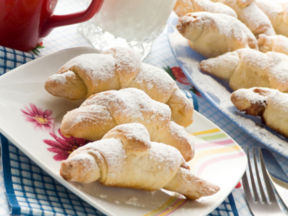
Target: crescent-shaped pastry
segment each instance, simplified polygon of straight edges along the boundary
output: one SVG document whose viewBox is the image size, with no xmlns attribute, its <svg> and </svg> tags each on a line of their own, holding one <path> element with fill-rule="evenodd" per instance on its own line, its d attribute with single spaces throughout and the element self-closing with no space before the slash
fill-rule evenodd
<svg viewBox="0 0 288 216">
<path fill-rule="evenodd" d="M 274 28 L 276 33 L 284 35 L 288 37 L 288 3 L 286 2 L 275 1 L 269 0 L 257 0 L 256 2 L 258 6 L 269 18 Z"/>
<path fill-rule="evenodd" d="M 101 139 L 107 131 L 120 124 L 136 122 L 143 124 L 149 131 L 152 141 L 161 142 L 176 147 L 187 161 L 193 157 L 194 153 L 194 147 L 195 138 L 186 132 L 184 128 L 171 120 L 171 111 L 167 105 L 156 101 L 150 98 L 144 91 L 134 88 L 126 88 L 119 90 L 113 90 L 102 92 L 92 95 L 81 104 L 81 106 L 66 113 L 63 118 L 60 129 L 63 135 L 87 139 L 91 141 Z"/>
<path fill-rule="evenodd" d="M 181 154 L 176 148 L 160 143 L 150 141 L 149 134 L 143 125 L 136 123 L 118 125 L 108 132 L 101 140 L 93 142 L 81 147 L 74 151 L 70 155 L 67 160 L 63 161 L 61 165 L 60 173 L 63 178 L 69 181 L 84 183 L 89 183 L 98 181 L 107 186 L 112 186 L 125 187 L 148 190 L 158 190 L 163 188 L 180 193 L 190 199 L 197 199 L 203 196 L 208 196 L 217 192 L 219 187 L 207 182 L 192 174 L 191 171 L 183 166 L 184 160 Z"/>
<path fill-rule="evenodd" d="M 241 88 L 261 87 L 265 87 L 274 88 L 284 92 L 288 92 L 288 56 L 284 54 L 276 52 L 270 52 L 264 53 L 256 50 L 245 48 L 230 52 L 226 53 L 220 56 L 201 61 L 200 64 L 200 69 L 204 72 L 214 75 L 229 82 L 230 87 L 234 90 Z"/>
<path fill-rule="evenodd" d="M 216 2 L 221 2 L 234 9 L 234 10 L 237 14 L 239 20 L 243 22 L 254 34 L 257 38 L 259 34 L 274 35 L 275 33 L 273 26 L 271 22 L 267 16 L 257 5 L 254 0 L 212 0 Z"/>
<path fill-rule="evenodd" d="M 275 89 L 254 87 L 256 88 L 240 89 L 233 92 L 231 96 L 231 100 L 237 109 L 251 115 L 257 116 L 261 116 L 265 124 L 274 130 L 279 132 L 288 138 L 288 93 L 283 93 Z"/>
<path fill-rule="evenodd" d="M 178 31 L 188 40 L 192 49 L 206 57 L 214 57 L 230 51 L 242 48 L 248 47 L 253 48 L 257 48 L 257 40 L 253 34 L 245 25 L 235 18 L 231 16 L 223 14 L 219 14 L 207 12 L 195 12 L 187 14 L 179 19 L 177 26 Z"/>
<path fill-rule="evenodd" d="M 175 13 L 180 17 L 186 15 L 187 13 L 194 12 L 205 11 L 215 13 L 221 13 L 229 15 L 235 17 L 237 17 L 236 13 L 233 9 L 229 7 L 224 4 L 210 1 L 211 0 L 177 0 L 175 5 L 174 8 Z"/>
<path fill-rule="evenodd" d="M 287 55 L 288 55 L 288 37 L 281 35 L 274 35 L 270 36 L 262 34 L 260 36 L 259 34 L 258 42 L 259 50 L 263 52 L 266 52 L 271 51 L 283 53 Z"/>
<path fill-rule="evenodd" d="M 70 60 L 61 67 L 58 72 L 50 76 L 45 83 L 45 89 L 52 95 L 65 98 L 72 100 L 82 99 L 83 100 L 93 94 L 108 90 L 116 90 L 131 87 L 140 89 L 146 92 L 152 99 L 168 104 L 172 111 L 172 117 L 174 121 L 183 126 L 187 126 L 191 124 L 194 110 L 192 100 L 188 99 L 178 87 L 176 83 L 163 69 L 147 64 L 141 62 L 139 57 L 131 48 L 116 47 L 108 50 L 102 53 L 91 53 L 78 56 Z"/>
</svg>

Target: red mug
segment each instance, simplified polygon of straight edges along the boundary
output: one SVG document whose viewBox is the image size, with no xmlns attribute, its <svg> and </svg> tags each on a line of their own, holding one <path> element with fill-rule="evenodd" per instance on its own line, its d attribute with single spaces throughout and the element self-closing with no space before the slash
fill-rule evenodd
<svg viewBox="0 0 288 216">
<path fill-rule="evenodd" d="M 58 0 L 0 0 L 0 45 L 20 50 L 27 51 L 36 47 L 41 37 L 44 37 L 55 27 L 83 22 L 91 18 L 102 6 L 103 0 L 93 0 L 87 9 L 81 12 L 65 15 L 52 15 L 54 9 Z"/>
</svg>

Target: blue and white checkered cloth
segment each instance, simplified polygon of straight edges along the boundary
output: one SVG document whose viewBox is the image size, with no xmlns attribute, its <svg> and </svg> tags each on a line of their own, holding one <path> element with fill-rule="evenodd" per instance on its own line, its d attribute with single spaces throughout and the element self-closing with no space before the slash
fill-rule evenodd
<svg viewBox="0 0 288 216">
<path fill-rule="evenodd" d="M 97 215 L 102 216 L 103 214 L 73 194 L 49 176 L 46 172 L 42 170 L 11 143 L 6 138 L 1 135 L 0 137 L 1 145 L 2 161 L 4 177 L 4 184 L 11 215 Z M 33 54 L 21 52 L 6 48 L 0 46 L 0 75 L 22 64 L 35 58 Z M 233 196 L 231 193 L 222 204 L 210 214 L 211 216 L 226 215 L 237 216 L 238 214 L 237 207 Z M 162 62 L 165 66 L 175 66 L 177 63 L 169 61 L 169 65 L 166 61 Z M 185 94 L 189 97 L 196 97 L 187 90 Z M 155 57 L 150 56 L 154 61 L 150 60 L 151 63 L 157 64 L 155 61 Z M 161 59 L 157 58 L 159 63 Z M 199 106 L 196 103 L 195 107 Z M 200 111 L 202 109 L 200 104 Z"/>
</svg>

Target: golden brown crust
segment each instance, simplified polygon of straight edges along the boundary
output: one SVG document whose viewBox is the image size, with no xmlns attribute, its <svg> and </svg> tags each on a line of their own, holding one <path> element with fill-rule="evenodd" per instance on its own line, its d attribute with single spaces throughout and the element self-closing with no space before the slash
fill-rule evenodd
<svg viewBox="0 0 288 216">
<path fill-rule="evenodd" d="M 220 14 L 205 12 L 192 12 L 194 13 L 189 13 L 184 16 L 179 18 L 178 21 L 177 28 L 180 34 L 187 39 L 188 39 L 190 47 L 197 52 L 206 57 L 212 57 L 220 55 L 230 51 L 236 50 L 242 48 L 248 47 L 253 48 L 257 48 L 257 41 L 255 37 L 249 29 L 245 25 L 235 18 L 224 14 Z"/>
<path fill-rule="evenodd" d="M 282 35 L 276 35 L 270 36 L 261 34 L 260 36 L 259 34 L 258 42 L 259 50 L 263 52 L 267 52 L 271 51 L 283 53 L 287 55 L 288 55 L 288 38 Z"/>
<path fill-rule="evenodd" d="M 275 32 L 271 22 L 267 16 L 258 6 L 255 2 L 254 0 L 212 0 L 215 2 L 221 2 L 232 8 L 237 14 L 238 19 L 244 23 L 254 34 L 257 38 L 259 34 L 274 35 L 275 35 Z"/>
<path fill-rule="evenodd" d="M 141 90 L 134 88 L 125 88 L 118 91 L 114 90 L 98 93 L 89 97 L 87 100 L 82 103 L 80 107 L 70 111 L 63 117 L 60 128 L 63 135 L 76 137 L 91 140 L 96 140 L 102 138 L 105 133 L 117 125 L 125 123 L 137 122 L 143 124 L 148 130 L 153 141 L 162 142 L 175 147 L 181 152 L 187 161 L 193 157 L 194 153 L 194 138 L 186 132 L 183 127 L 171 121 L 171 113 L 169 107 L 165 104 L 156 101 L 151 98 Z"/>
<path fill-rule="evenodd" d="M 280 133 L 287 137 L 288 137 L 288 129 L 287 125 L 288 121 L 288 93 L 283 93 L 275 89 L 263 88 L 258 87 L 256 88 L 244 89 L 240 89 L 232 93 L 231 98 L 232 103 L 234 104 L 237 109 L 251 115 L 260 116 L 263 120 L 263 121 L 267 126 Z"/>
<path fill-rule="evenodd" d="M 288 6 L 287 2 L 264 0 L 257 0 L 256 3 L 261 10 L 268 16 L 274 28 L 276 33 L 279 34 L 286 36 L 288 36 L 288 15 L 287 17 L 288 11 Z"/>
<path fill-rule="evenodd" d="M 215 13 L 221 13 L 229 15 L 234 17 L 238 17 L 237 16 L 234 10 L 231 8 L 221 3 L 216 3 L 209 0 L 177 0 L 175 6 L 174 5 L 174 10 L 179 17 L 186 15 L 187 13 L 194 12 L 205 11 Z"/>
<path fill-rule="evenodd" d="M 90 183 L 98 180 L 103 184 L 107 186 L 125 187 L 148 190 L 157 190 L 163 188 L 179 193 L 190 199 L 196 199 L 205 196 L 212 195 L 218 191 L 219 187 L 205 181 L 193 175 L 189 169 L 183 168 L 184 160 L 179 151 L 175 148 L 161 143 L 151 142 L 149 137 L 149 133 L 143 125 L 136 123 L 119 125 L 108 132 L 101 140 L 90 143 L 77 149 L 61 164 L 60 174 L 65 180 L 83 183 Z"/>
<path fill-rule="evenodd" d="M 231 94 L 231 100 L 232 102 L 238 110 L 242 111 L 250 115 L 258 116 L 256 115 L 262 116 L 263 113 L 265 109 L 267 103 L 265 99 L 251 100 L 251 96 L 250 98 L 246 96 L 246 97 L 236 91 Z M 266 90 L 258 88 L 254 88 L 252 89 L 251 90 L 251 94 L 255 93 L 260 95 Z"/>
<path fill-rule="evenodd" d="M 240 88 L 263 87 L 274 88 L 284 92 L 288 92 L 288 69 L 286 65 L 288 60 L 288 56 L 281 53 L 275 52 L 271 52 L 263 53 L 259 51 L 251 49 L 247 49 L 243 48 L 245 49 L 240 49 L 233 52 L 230 52 L 217 57 L 204 60 L 200 62 L 200 66 L 201 70 L 218 77 L 229 81 L 230 86 L 234 91 Z"/>
<path fill-rule="evenodd" d="M 153 99 L 167 104 L 171 107 L 173 114 L 173 120 L 182 125 L 187 126 L 191 124 L 193 120 L 193 104 L 191 100 L 180 94 L 176 94 L 174 93 L 180 91 L 176 83 L 164 70 L 148 64 L 141 63 L 139 56 L 131 49 L 121 48 L 112 48 L 99 54 L 91 53 L 78 56 L 65 63 L 56 74 L 51 75 L 45 83 L 45 89 L 53 95 L 73 100 L 83 100 L 93 94 L 96 93 L 108 90 L 132 87 L 138 88 L 144 91 Z M 178 103 L 167 103 L 172 96 Z M 183 106 L 178 106 L 180 102 Z"/>
</svg>

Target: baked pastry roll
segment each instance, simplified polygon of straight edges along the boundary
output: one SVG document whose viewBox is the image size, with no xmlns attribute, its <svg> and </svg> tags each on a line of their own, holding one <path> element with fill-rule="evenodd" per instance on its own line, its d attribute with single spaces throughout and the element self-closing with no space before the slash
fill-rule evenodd
<svg viewBox="0 0 288 216">
<path fill-rule="evenodd" d="M 156 101 L 150 98 L 144 91 L 134 88 L 127 88 L 119 90 L 113 90 L 102 92 L 92 95 L 82 103 L 80 107 L 70 111 L 65 114 L 62 120 L 60 128 L 62 134 L 66 136 L 70 136 L 87 139 L 91 141 L 101 139 L 107 131 L 120 124 L 136 122 L 143 124 L 149 131 L 152 141 L 161 142 L 176 147 L 187 161 L 193 157 L 194 151 L 194 146 L 195 138 L 187 133 L 184 128 L 171 120 L 171 111 L 167 105 Z"/>
<path fill-rule="evenodd" d="M 268 87 L 277 89 L 284 92 L 288 92 L 288 69 L 287 64 L 288 60 L 288 56 L 284 54 L 276 52 L 270 52 L 264 53 L 256 50 L 244 48 L 231 52 L 229 52 L 220 56 L 201 61 L 200 64 L 200 69 L 203 71 L 225 80 L 228 80 L 230 86 L 234 91 L 240 88 L 263 87 Z"/>
<path fill-rule="evenodd" d="M 87 183 L 98 181 L 105 185 L 150 190 L 158 190 L 163 188 L 180 193 L 190 199 L 197 199 L 203 196 L 212 195 L 218 191 L 219 187 L 209 183 L 197 177 L 187 168 L 182 167 L 184 160 L 181 154 L 176 148 L 160 143 L 150 141 L 149 133 L 143 125 L 136 123 L 118 125 L 111 130 L 99 141 L 93 142 L 81 147 L 74 151 L 70 155 L 67 160 L 63 161 L 61 165 L 60 173 L 63 178 L 69 181 Z"/>
<path fill-rule="evenodd" d="M 259 34 L 274 35 L 275 33 L 274 29 L 271 22 L 267 16 L 257 5 L 254 1 L 255 0 L 212 0 L 215 2 L 220 2 L 225 4 L 229 6 L 234 9 L 234 10 L 237 14 L 239 20 L 243 22 L 255 35 L 257 37 Z"/>
<path fill-rule="evenodd" d="M 231 100 L 237 109 L 251 115 L 257 116 L 261 116 L 265 124 L 271 128 L 279 132 L 288 138 L 288 93 L 283 93 L 275 89 L 255 87 L 255 88 L 244 89 L 240 89 L 233 92 L 231 96 Z"/>
<path fill-rule="evenodd" d="M 220 55 L 227 52 L 246 47 L 257 48 L 257 41 L 255 37 L 249 29 L 245 25 L 235 18 L 231 16 L 223 14 L 219 14 L 207 12 L 194 12 L 179 18 L 177 26 L 178 31 L 189 41 L 191 48 L 202 55 L 206 57 L 212 57 Z"/>
<path fill-rule="evenodd" d="M 143 90 L 152 98 L 160 102 L 168 104 L 172 111 L 172 117 L 174 121 L 183 126 L 187 126 L 192 123 L 193 111 L 193 104 L 191 100 L 186 97 L 178 87 L 176 83 L 164 70 L 148 64 L 141 63 L 139 56 L 130 48 L 116 47 L 99 54 L 83 54 L 72 59 L 62 66 L 56 74 L 51 75 L 45 83 L 45 89 L 50 93 L 55 96 L 63 97 L 71 100 L 84 99 L 95 93 L 107 90 L 118 89 L 130 87 L 134 87 Z"/>
<path fill-rule="evenodd" d="M 234 10 L 224 4 L 220 3 L 212 2 L 209 0 L 177 0 L 175 5 L 174 8 L 175 13 L 179 16 L 183 16 L 191 12 L 205 11 L 215 13 L 221 13 L 229 15 L 234 17 L 238 17 L 237 16 Z"/>
<path fill-rule="evenodd" d="M 260 36 L 259 34 L 258 42 L 259 50 L 263 52 L 273 51 L 283 53 L 288 55 L 288 37 L 281 35 L 274 35 L 270 36 L 261 34 Z"/>
<path fill-rule="evenodd" d="M 286 2 L 275 1 L 269 0 L 257 0 L 256 2 L 259 8 L 261 8 L 264 13 L 268 16 L 277 34 L 281 34 L 287 36 L 288 36 L 288 3 Z"/>
</svg>

